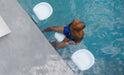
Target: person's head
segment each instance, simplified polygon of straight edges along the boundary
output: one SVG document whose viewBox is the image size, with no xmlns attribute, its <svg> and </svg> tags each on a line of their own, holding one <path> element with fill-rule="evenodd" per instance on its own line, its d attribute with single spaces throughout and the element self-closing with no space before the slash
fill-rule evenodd
<svg viewBox="0 0 124 75">
<path fill-rule="evenodd" d="M 85 28 L 85 23 L 81 22 L 78 23 L 72 26 L 74 27 L 71 27 L 75 30 L 79 31 Z"/>
</svg>

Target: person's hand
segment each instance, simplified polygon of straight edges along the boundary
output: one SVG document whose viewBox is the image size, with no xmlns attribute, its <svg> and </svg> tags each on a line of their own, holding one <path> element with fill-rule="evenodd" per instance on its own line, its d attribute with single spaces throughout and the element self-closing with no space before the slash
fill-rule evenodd
<svg viewBox="0 0 124 75">
<path fill-rule="evenodd" d="M 66 36 L 63 41 L 66 42 L 70 41 L 69 40 Z"/>
<path fill-rule="evenodd" d="M 73 41 L 69 41 L 69 44 L 76 45 L 78 44 Z"/>
</svg>

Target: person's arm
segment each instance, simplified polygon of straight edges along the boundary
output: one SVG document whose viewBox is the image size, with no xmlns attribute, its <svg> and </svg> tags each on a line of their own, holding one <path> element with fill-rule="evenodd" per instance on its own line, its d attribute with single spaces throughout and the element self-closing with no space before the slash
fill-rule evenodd
<svg viewBox="0 0 124 75">
<path fill-rule="evenodd" d="M 65 37 L 63 41 L 64 42 L 68 42 L 69 40 L 69 38 Z"/>
<path fill-rule="evenodd" d="M 74 41 L 69 41 L 69 44 L 76 45 L 78 44 Z"/>
<path fill-rule="evenodd" d="M 63 48 L 69 45 L 69 43 L 67 42 L 62 42 L 58 44 L 57 44 L 55 48 L 58 49 Z"/>
<path fill-rule="evenodd" d="M 83 37 L 77 37 L 76 39 L 75 37 L 75 42 L 78 43 L 80 43 L 82 41 Z"/>
<path fill-rule="evenodd" d="M 84 37 L 84 31 L 82 30 L 75 38 L 75 42 L 78 43 L 80 43 Z"/>
<path fill-rule="evenodd" d="M 69 38 L 65 37 L 63 41 L 64 42 L 68 42 L 68 43 L 73 45 L 77 45 L 78 44 L 74 42 L 76 41 L 69 41 Z"/>
</svg>

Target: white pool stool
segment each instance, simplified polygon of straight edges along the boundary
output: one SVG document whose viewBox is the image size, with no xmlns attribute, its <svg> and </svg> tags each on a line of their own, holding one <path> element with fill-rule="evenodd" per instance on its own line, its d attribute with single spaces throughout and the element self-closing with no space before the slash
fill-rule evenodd
<svg viewBox="0 0 124 75">
<path fill-rule="evenodd" d="M 65 36 L 65 35 L 61 33 L 55 32 L 54 36 L 55 38 L 58 42 L 62 42 L 64 40 Z"/>
<path fill-rule="evenodd" d="M 32 14 L 32 19 L 36 22 L 34 23 L 38 23 L 42 21 L 42 25 L 46 22 L 48 18 L 52 15 L 53 11 L 52 7 L 49 3 L 45 2 L 42 2 L 34 6 L 33 11 L 34 14 Z"/>
<path fill-rule="evenodd" d="M 81 49 L 72 54 L 71 58 L 72 60 L 78 68 L 82 71 L 87 70 L 91 67 L 92 67 L 95 61 L 95 59 L 92 53 L 86 49 Z"/>
</svg>

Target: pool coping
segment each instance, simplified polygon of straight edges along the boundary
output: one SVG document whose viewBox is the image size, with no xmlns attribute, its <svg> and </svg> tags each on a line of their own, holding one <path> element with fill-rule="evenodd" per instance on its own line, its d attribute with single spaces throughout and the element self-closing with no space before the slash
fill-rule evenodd
<svg viewBox="0 0 124 75">
<path fill-rule="evenodd" d="M 42 33 L 38 28 L 34 22 L 33 22 L 29 16 L 20 5 L 17 0 L 0 0 L 0 14 L 10 29 L 11 31 L 11 33 L 5 36 L 0 38 L 0 67 L 0 75 L 34 75 L 38 74 L 49 75 L 74 75 L 73 71 L 72 71 L 64 61 L 55 50 L 48 41 Z"/>
</svg>

